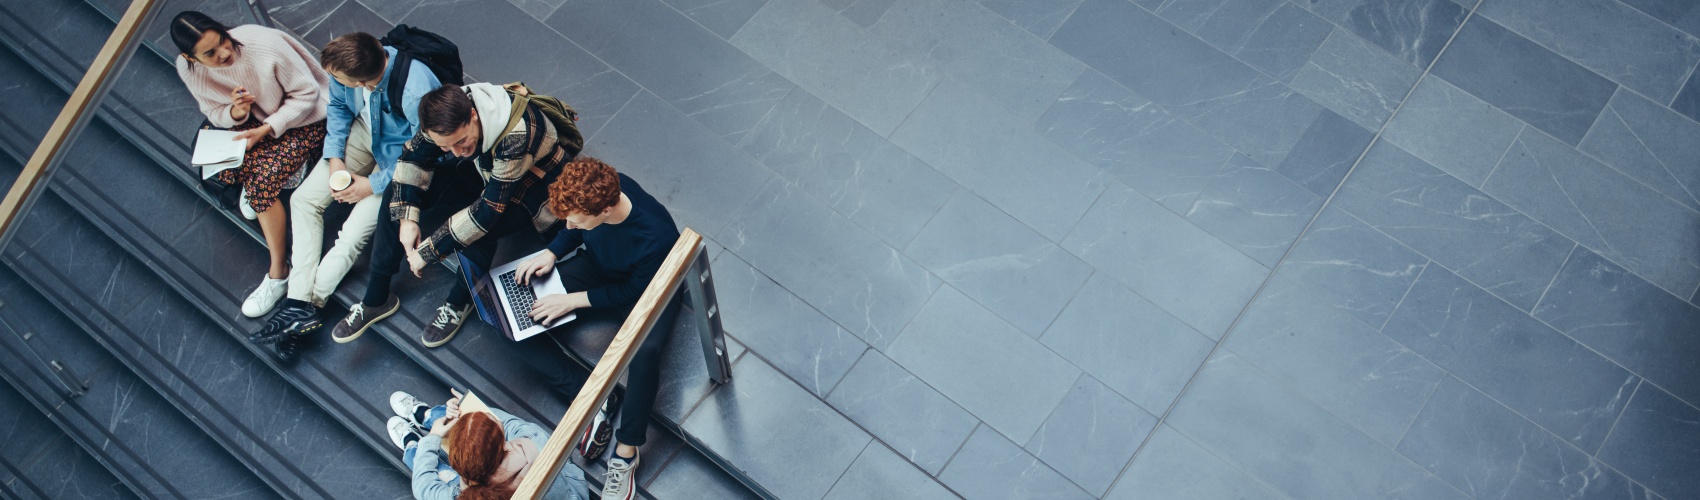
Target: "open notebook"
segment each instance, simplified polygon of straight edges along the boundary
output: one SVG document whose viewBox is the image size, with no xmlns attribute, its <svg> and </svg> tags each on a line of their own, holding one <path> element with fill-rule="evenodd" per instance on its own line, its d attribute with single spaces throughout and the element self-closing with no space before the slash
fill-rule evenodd
<svg viewBox="0 0 1700 500">
<path fill-rule="evenodd" d="M 234 131 L 207 129 L 201 129 L 198 133 L 193 154 L 191 160 L 191 164 L 201 168 L 202 180 L 210 178 L 222 171 L 241 167 L 246 150 L 246 141 L 234 140 L 240 132 Z"/>
</svg>

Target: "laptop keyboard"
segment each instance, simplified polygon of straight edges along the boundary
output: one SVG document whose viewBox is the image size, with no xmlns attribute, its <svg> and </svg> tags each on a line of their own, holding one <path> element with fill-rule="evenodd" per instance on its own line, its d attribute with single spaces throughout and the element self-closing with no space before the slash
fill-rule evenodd
<svg viewBox="0 0 1700 500">
<path fill-rule="evenodd" d="M 505 290 L 509 305 L 518 326 L 521 330 L 529 328 L 536 325 L 530 315 L 536 298 L 531 286 L 519 283 L 516 278 L 516 271 L 509 271 L 499 276 L 501 285 Z"/>
</svg>

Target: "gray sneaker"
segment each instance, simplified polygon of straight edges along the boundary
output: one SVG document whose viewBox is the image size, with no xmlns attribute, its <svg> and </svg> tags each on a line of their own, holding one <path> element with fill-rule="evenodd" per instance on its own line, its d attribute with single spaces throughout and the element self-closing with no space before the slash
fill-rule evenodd
<svg viewBox="0 0 1700 500">
<path fill-rule="evenodd" d="M 379 307 L 368 310 L 363 303 L 357 303 L 352 306 L 348 315 L 333 327 L 332 336 L 334 341 L 338 343 L 348 343 L 358 338 L 374 323 L 390 316 L 398 311 L 400 304 L 399 297 L 391 295 L 387 301 Z"/>
<path fill-rule="evenodd" d="M 458 308 L 446 303 L 437 308 L 437 314 L 431 324 L 426 327 L 421 339 L 423 344 L 430 349 L 448 343 L 458 331 L 472 310 L 472 305 L 468 305 Z"/>
<path fill-rule="evenodd" d="M 629 462 L 616 454 L 608 460 L 603 489 L 601 496 L 601 500 L 629 500 L 633 498 L 636 488 L 633 482 L 635 478 L 635 472 L 641 457 L 641 451 L 635 453 Z"/>
</svg>

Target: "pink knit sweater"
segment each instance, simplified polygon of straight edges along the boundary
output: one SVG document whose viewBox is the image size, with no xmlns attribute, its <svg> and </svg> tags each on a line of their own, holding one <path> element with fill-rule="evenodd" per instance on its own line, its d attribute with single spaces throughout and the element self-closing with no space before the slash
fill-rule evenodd
<svg viewBox="0 0 1700 500">
<path fill-rule="evenodd" d="M 316 63 L 316 55 L 283 31 L 257 25 L 244 25 L 229 29 L 232 38 L 243 44 L 232 65 L 224 68 L 209 68 L 203 64 L 191 64 L 182 57 L 175 58 L 178 73 L 198 102 L 200 109 L 214 126 L 227 128 L 239 125 L 231 116 L 230 94 L 238 87 L 243 87 L 256 98 L 250 109 L 251 116 L 271 125 L 273 138 L 280 136 L 289 129 L 313 123 L 326 117 L 329 77 Z"/>
</svg>

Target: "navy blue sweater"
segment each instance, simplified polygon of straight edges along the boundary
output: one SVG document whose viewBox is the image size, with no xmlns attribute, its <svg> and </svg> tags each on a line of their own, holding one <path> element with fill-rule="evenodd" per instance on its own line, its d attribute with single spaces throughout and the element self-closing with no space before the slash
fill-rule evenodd
<svg viewBox="0 0 1700 500">
<path fill-rule="evenodd" d="M 591 307 L 629 307 L 635 304 L 658 271 L 662 263 L 681 234 L 667 209 L 626 174 L 618 174 L 621 190 L 632 203 L 632 212 L 620 224 L 603 224 L 591 230 L 562 229 L 547 247 L 557 256 L 564 255 L 581 244 L 585 247 L 584 256 L 591 258 L 601 268 L 630 277 L 625 281 L 586 290 Z"/>
</svg>

